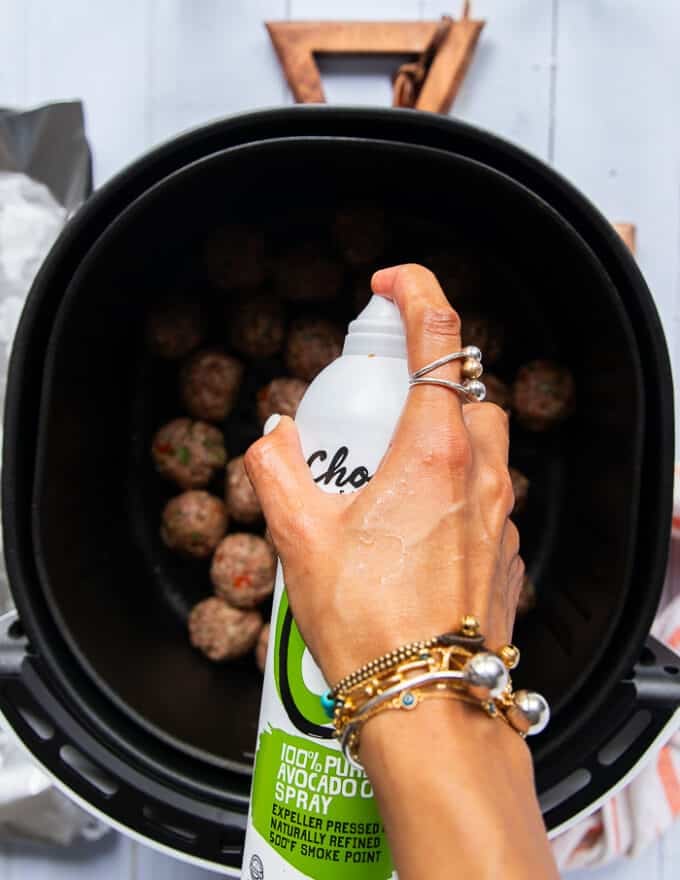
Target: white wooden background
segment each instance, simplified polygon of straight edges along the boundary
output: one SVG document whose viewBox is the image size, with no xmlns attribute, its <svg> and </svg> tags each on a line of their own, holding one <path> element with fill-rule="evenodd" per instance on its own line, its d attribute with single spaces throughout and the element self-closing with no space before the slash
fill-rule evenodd
<svg viewBox="0 0 680 880">
<path fill-rule="evenodd" d="M 474 13 L 488 20 L 477 53 L 454 110 L 456 115 L 513 140 L 554 165 L 586 193 L 611 219 L 630 220 L 638 224 L 639 259 L 656 300 L 675 362 L 680 366 L 680 4 L 675 0 L 473 0 Z M 140 153 L 185 128 L 236 111 L 291 102 L 262 23 L 267 18 L 436 18 L 443 12 L 459 12 L 457 0 L 223 0 L 0 0 L 0 106 L 26 107 L 57 99 L 82 98 L 85 103 L 89 136 L 94 149 L 96 182 L 100 184 Z M 0 849 L 0 880 L 75 880 L 97 876 L 98 880 L 199 880 L 211 875 L 154 853 L 119 836 L 113 835 L 98 844 L 61 853 L 14 846 Z M 390 96 L 388 75 L 393 63 L 328 61 L 322 66 L 328 99 L 334 103 L 388 104 Z M 587 875 L 608 880 L 669 880 L 680 877 L 680 827 L 637 860 Z"/>
</svg>

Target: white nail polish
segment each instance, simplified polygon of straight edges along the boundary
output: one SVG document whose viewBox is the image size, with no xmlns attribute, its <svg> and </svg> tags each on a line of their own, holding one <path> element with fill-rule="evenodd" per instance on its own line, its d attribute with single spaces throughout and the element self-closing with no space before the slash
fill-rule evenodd
<svg viewBox="0 0 680 880">
<path fill-rule="evenodd" d="M 281 414 L 275 413 L 270 415 L 266 421 L 263 428 L 263 436 L 265 436 L 273 431 L 278 425 L 281 419 Z"/>
</svg>

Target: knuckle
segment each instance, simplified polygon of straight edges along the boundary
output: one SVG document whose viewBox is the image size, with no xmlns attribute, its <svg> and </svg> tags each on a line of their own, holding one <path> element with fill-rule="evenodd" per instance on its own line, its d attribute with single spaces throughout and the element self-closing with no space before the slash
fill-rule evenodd
<svg viewBox="0 0 680 880">
<path fill-rule="evenodd" d="M 452 444 L 451 453 L 451 463 L 460 470 L 467 472 L 471 470 L 473 461 L 473 453 L 471 443 L 466 435 L 458 438 L 456 442 Z"/>
<path fill-rule="evenodd" d="M 498 467 L 490 466 L 485 469 L 485 483 L 487 495 L 490 504 L 501 509 L 506 516 L 511 512 L 514 506 L 515 500 L 511 477 L 507 467 Z M 514 524 L 510 523 L 509 525 L 516 530 Z"/>
<path fill-rule="evenodd" d="M 463 432 L 454 433 L 447 431 L 431 434 L 421 446 L 421 462 L 426 467 L 432 468 L 436 471 L 463 473 L 467 472 L 472 466 L 472 448 L 467 435 Z"/>
<path fill-rule="evenodd" d="M 461 329 L 461 322 L 457 313 L 451 307 L 426 305 L 421 310 L 419 317 L 420 329 L 423 334 L 436 339 L 447 340 L 460 337 Z"/>
<path fill-rule="evenodd" d="M 441 451 L 442 456 L 446 461 L 449 466 L 458 472 L 467 472 L 472 468 L 473 454 L 472 447 L 467 434 L 461 432 L 453 436 L 443 447 Z"/>
</svg>

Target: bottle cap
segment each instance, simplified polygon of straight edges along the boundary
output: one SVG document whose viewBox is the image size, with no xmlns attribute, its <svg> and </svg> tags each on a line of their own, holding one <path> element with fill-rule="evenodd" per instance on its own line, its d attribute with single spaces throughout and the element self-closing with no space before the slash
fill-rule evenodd
<svg viewBox="0 0 680 880">
<path fill-rule="evenodd" d="M 403 325 L 398 308 L 392 301 L 382 296 L 373 295 L 367 305 L 355 320 L 350 323 L 343 347 L 343 355 L 360 355 L 385 357 L 406 358 L 406 343 Z"/>
</svg>

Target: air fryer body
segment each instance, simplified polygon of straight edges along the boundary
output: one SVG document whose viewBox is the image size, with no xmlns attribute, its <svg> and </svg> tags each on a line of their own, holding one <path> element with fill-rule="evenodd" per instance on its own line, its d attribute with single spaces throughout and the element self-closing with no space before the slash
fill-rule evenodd
<svg viewBox="0 0 680 880">
<path fill-rule="evenodd" d="M 313 223 L 323 223 L 341 199 L 352 196 L 379 200 L 392 216 L 417 217 L 474 247 L 484 267 L 489 305 L 508 328 L 507 369 L 514 369 L 531 355 L 563 360 L 576 374 L 577 412 L 564 429 L 540 440 L 513 428 L 513 449 L 537 488 L 535 513 L 522 530 L 529 570 L 542 586 L 538 608 L 515 633 L 523 654 L 519 682 L 546 692 L 556 711 L 552 726 L 534 745 L 536 776 L 547 826 L 555 832 L 588 811 L 632 773 L 678 721 L 677 657 L 647 636 L 663 585 L 672 489 L 673 411 L 668 357 L 656 310 L 634 262 L 605 220 L 583 197 L 545 165 L 486 133 L 426 113 L 299 107 L 239 116 L 187 134 L 148 154 L 96 193 L 64 230 L 34 284 L 17 334 L 8 384 L 3 465 L 3 517 L 8 571 L 21 625 L 7 621 L 0 681 L 0 706 L 8 724 L 58 783 L 119 827 L 188 858 L 232 872 L 239 868 L 259 699 L 259 672 L 247 661 L 222 668 L 210 666 L 189 647 L 184 632 L 187 609 L 204 593 L 205 573 L 170 556 L 158 538 L 158 514 L 168 492 L 153 475 L 147 456 L 154 429 L 177 413 L 171 376 L 146 353 L 143 329 L 147 308 L 159 291 L 192 278 L 189 259 L 208 230 L 225 219 L 266 224 L 273 237 L 285 237 L 293 206 Z M 254 438 L 246 413 L 248 395 L 282 369 L 276 361 L 259 366 L 233 418 L 225 426 L 229 448 L 241 448 Z M 390 258 L 426 260 L 415 236 L 403 236 Z M 340 322 L 351 318 L 353 305 L 340 298 L 326 309 Z"/>
</svg>

